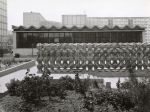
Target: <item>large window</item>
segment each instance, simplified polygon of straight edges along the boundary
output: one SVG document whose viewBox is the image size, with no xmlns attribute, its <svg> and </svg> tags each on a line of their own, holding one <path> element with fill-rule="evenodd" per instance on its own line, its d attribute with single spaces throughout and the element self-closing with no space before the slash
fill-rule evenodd
<svg viewBox="0 0 150 112">
<path fill-rule="evenodd" d="M 18 32 L 17 35 L 17 48 L 29 48 L 36 47 L 37 43 L 106 43 L 110 42 L 112 43 L 116 43 L 123 42 L 121 43 L 132 42 L 142 42 L 142 32 L 139 32 L 132 31 L 128 32 L 32 32 Z"/>
</svg>

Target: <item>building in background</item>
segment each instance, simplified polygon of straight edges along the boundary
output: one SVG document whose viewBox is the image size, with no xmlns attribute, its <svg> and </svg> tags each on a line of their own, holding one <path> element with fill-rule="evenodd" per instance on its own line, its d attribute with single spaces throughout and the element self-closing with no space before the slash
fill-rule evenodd
<svg viewBox="0 0 150 112">
<path fill-rule="evenodd" d="M 77 26 L 78 27 L 82 27 L 86 25 L 86 21 L 87 17 L 86 15 L 62 15 L 62 25 L 68 27 Z"/>
<path fill-rule="evenodd" d="M 13 32 L 9 30 L 8 31 L 7 39 L 8 49 L 11 49 L 12 51 L 13 47 Z"/>
<path fill-rule="evenodd" d="M 51 27 L 53 26 L 60 27 L 62 26 L 62 23 L 54 21 L 41 21 L 40 24 L 40 26 Z"/>
<path fill-rule="evenodd" d="M 49 27 L 53 26 L 60 27 L 63 25 L 59 22 L 53 21 L 49 21 L 44 18 L 40 13 L 36 12 L 24 12 L 23 15 L 23 26 L 28 27 L 32 26 L 37 27 L 44 26 Z"/>
<path fill-rule="evenodd" d="M 23 26 L 27 27 L 34 26 L 36 27 L 40 27 L 40 22 L 45 21 L 47 20 L 39 13 L 35 12 L 24 12 L 23 15 Z"/>
<path fill-rule="evenodd" d="M 85 15 L 63 15 L 62 18 L 62 24 L 67 27 L 72 27 L 74 26 L 81 27 L 85 26 L 90 27 L 96 26 L 101 27 L 107 26 L 112 27 L 116 26 L 123 27 L 127 26 L 131 27 L 131 28 L 136 26 L 137 25 L 141 27 L 144 27 L 145 29 L 145 30 L 142 35 L 143 35 L 143 42 L 150 42 L 150 17 L 88 17 Z"/>
<path fill-rule="evenodd" d="M 4 46 L 6 45 L 2 45 L 6 43 L 7 35 L 7 0 L 0 0 L 0 45 L 1 43 L 0 47 L 1 45 Z"/>
</svg>

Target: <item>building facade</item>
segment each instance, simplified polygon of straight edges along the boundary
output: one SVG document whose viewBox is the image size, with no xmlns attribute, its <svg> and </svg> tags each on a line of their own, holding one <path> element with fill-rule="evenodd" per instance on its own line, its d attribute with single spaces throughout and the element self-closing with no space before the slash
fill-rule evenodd
<svg viewBox="0 0 150 112">
<path fill-rule="evenodd" d="M 32 26 L 37 27 L 46 26 L 44 27 L 49 27 L 53 26 L 60 27 L 62 26 L 62 23 L 61 22 L 51 21 L 46 20 L 40 13 L 36 12 L 24 12 L 23 15 L 23 26 L 28 27 Z"/>
<path fill-rule="evenodd" d="M 76 27 L 81 27 L 86 26 L 86 22 L 87 16 L 85 15 L 62 15 L 62 25 L 67 27 L 78 26 Z"/>
<path fill-rule="evenodd" d="M 14 53 L 18 53 L 22 55 L 28 55 L 35 54 L 35 56 L 37 51 L 36 47 L 37 43 L 141 43 L 150 42 L 150 17 L 88 17 L 85 15 L 63 15 L 62 18 L 62 25 L 58 26 L 54 24 L 52 26 L 51 24 L 47 26 L 45 25 L 35 26 L 31 25 L 26 27 L 24 26 L 13 26 L 13 43 Z M 47 22 L 45 22 L 41 24 L 45 24 Z"/>
<path fill-rule="evenodd" d="M 45 21 L 46 21 L 44 17 L 39 13 L 35 12 L 24 12 L 23 15 L 23 26 L 28 27 L 32 26 L 39 27 L 40 27 L 40 22 Z"/>
<path fill-rule="evenodd" d="M 145 30 L 142 35 L 143 35 L 143 42 L 148 42 L 149 44 L 150 40 L 150 17 L 88 17 L 85 15 L 63 15 L 62 18 L 62 24 L 65 26 L 69 27 L 76 26 L 81 27 L 85 26 L 90 27 L 96 26 L 101 27 L 107 26 L 112 27 L 116 26 L 123 27 L 127 25 L 131 27 L 135 27 L 137 25 L 141 27 L 145 27 Z"/>
<path fill-rule="evenodd" d="M 4 44 L 6 40 L 7 36 L 7 0 L 0 0 L 0 44 Z"/>
<path fill-rule="evenodd" d="M 36 45 L 39 43 L 134 43 L 132 42 L 139 43 L 139 42 L 142 43 L 143 41 L 142 34 L 145 30 L 145 28 L 138 26 L 132 27 L 132 28 L 128 26 L 122 27 L 117 26 L 113 27 L 106 26 L 102 27 L 96 27 L 98 26 L 90 27 L 85 26 L 81 27 L 78 27 L 74 26 L 70 28 L 71 27 L 64 27 L 66 26 L 58 27 L 53 26 L 51 27 L 46 27 L 42 26 L 37 28 L 32 26 L 30 27 L 18 26 L 20 27 L 13 26 L 14 33 L 13 42 L 14 53 L 18 53 L 22 55 L 31 55 L 33 52 L 34 50 L 34 55 L 36 55 L 37 49 L 36 50 Z"/>
<path fill-rule="evenodd" d="M 51 27 L 53 26 L 60 27 L 62 26 L 62 23 L 54 21 L 41 21 L 40 24 L 40 26 Z"/>
</svg>

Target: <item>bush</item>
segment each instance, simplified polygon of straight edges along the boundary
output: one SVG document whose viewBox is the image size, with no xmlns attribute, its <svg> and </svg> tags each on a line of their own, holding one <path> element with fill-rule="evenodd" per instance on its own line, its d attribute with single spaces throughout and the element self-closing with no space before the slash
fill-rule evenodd
<svg viewBox="0 0 150 112">
<path fill-rule="evenodd" d="M 121 89 L 127 89 L 131 88 L 132 85 L 131 84 L 129 81 L 126 81 L 120 84 L 120 86 Z"/>
<path fill-rule="evenodd" d="M 8 93 L 11 95 L 16 96 L 21 96 L 22 99 L 27 103 L 31 103 L 37 105 L 40 103 L 41 103 L 41 98 L 45 96 L 49 96 L 49 98 L 55 96 L 59 96 L 61 98 L 65 98 L 65 92 L 66 88 L 63 83 L 63 81 L 56 80 L 52 80 L 52 79 L 47 77 L 47 78 L 36 76 L 33 74 L 29 74 L 29 76 L 26 76 L 22 81 L 18 81 L 17 79 L 17 81 L 13 79 L 9 84 L 7 84 Z"/>
<path fill-rule="evenodd" d="M 117 112 L 112 105 L 104 103 L 102 105 L 97 108 L 96 112 Z"/>
<path fill-rule="evenodd" d="M 34 106 L 32 104 L 24 102 L 21 103 L 19 108 L 20 112 L 33 112 L 32 107 Z"/>
<path fill-rule="evenodd" d="M 41 77 L 32 75 L 31 77 L 24 77 L 26 78 L 22 81 L 21 82 L 20 86 L 21 96 L 24 101 L 25 99 L 25 102 L 32 103 L 36 104 L 40 102 L 42 96 L 43 86 L 42 88 L 43 84 L 43 81 Z"/>
<path fill-rule="evenodd" d="M 49 90 L 51 96 L 54 96 L 52 97 L 57 96 L 61 98 L 64 99 L 66 94 L 65 92 L 66 88 L 63 83 L 64 82 L 60 82 L 55 80 L 51 82 Z"/>
<path fill-rule="evenodd" d="M 93 82 L 92 80 L 93 86 L 93 88 L 95 88 L 99 89 L 99 86 L 97 81 L 95 79 Z"/>
<path fill-rule="evenodd" d="M 0 48 L 0 57 L 3 57 L 4 51 L 4 50 Z"/>
<path fill-rule="evenodd" d="M 74 83 L 75 83 L 74 79 L 73 79 L 69 76 L 64 76 L 66 77 L 61 77 L 59 80 L 59 81 L 62 85 L 63 86 L 64 86 L 66 90 L 74 90 Z"/>
<path fill-rule="evenodd" d="M 131 110 L 129 109 L 134 108 L 135 105 L 132 103 L 129 93 L 122 91 L 121 91 L 113 90 L 115 91 L 111 90 L 103 90 L 100 92 L 95 94 L 96 100 L 97 98 L 97 104 L 99 105 L 103 105 L 101 104 L 106 103 L 113 106 L 115 109 L 119 109 L 120 108 L 122 110 Z"/>
<path fill-rule="evenodd" d="M 20 54 L 19 53 L 15 53 L 15 57 L 14 55 L 15 58 L 20 58 Z"/>
<path fill-rule="evenodd" d="M 90 79 L 84 79 L 80 81 L 81 85 L 80 83 L 80 91 L 79 92 L 84 95 L 86 95 L 84 94 L 88 91 L 90 84 Z"/>
<path fill-rule="evenodd" d="M 130 96 L 132 101 L 135 105 L 135 111 L 138 112 L 149 112 L 150 108 L 150 79 L 149 77 L 143 78 L 141 78 L 137 79 L 135 72 L 132 66 L 130 64 L 129 72 L 130 76 L 128 81 L 124 83 L 122 83 L 122 88 L 127 89 L 128 92 Z M 148 74 L 147 75 L 148 77 Z"/>
<path fill-rule="evenodd" d="M 137 108 L 137 112 L 149 112 L 150 108 L 150 82 L 147 83 L 143 82 L 137 82 L 139 83 L 133 86 L 130 86 L 132 87 L 128 89 L 131 96 L 132 100 L 135 104 Z"/>
<path fill-rule="evenodd" d="M 20 96 L 20 90 L 19 85 L 20 87 L 20 81 L 18 80 L 13 79 L 9 82 L 11 83 L 7 83 L 6 86 L 8 90 L 8 93 L 12 96 Z"/>
<path fill-rule="evenodd" d="M 128 110 L 124 110 L 124 111 L 120 109 L 116 110 L 111 104 L 103 103 L 102 105 L 96 108 L 94 112 L 137 112 L 132 109 Z"/>
</svg>

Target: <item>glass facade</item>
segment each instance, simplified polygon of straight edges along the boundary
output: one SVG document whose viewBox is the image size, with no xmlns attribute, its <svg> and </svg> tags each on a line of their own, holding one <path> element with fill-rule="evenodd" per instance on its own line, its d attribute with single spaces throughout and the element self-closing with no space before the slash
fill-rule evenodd
<svg viewBox="0 0 150 112">
<path fill-rule="evenodd" d="M 142 42 L 142 31 L 127 31 L 129 32 L 124 31 L 114 32 L 116 31 L 110 32 L 61 32 L 57 31 L 59 32 L 17 32 L 16 35 L 17 48 L 35 48 L 37 43 L 109 43 L 107 42 L 114 43 L 125 43 L 138 42 Z"/>
<path fill-rule="evenodd" d="M 4 41 L 7 35 L 7 0 L 0 0 L 0 42 Z"/>
</svg>

